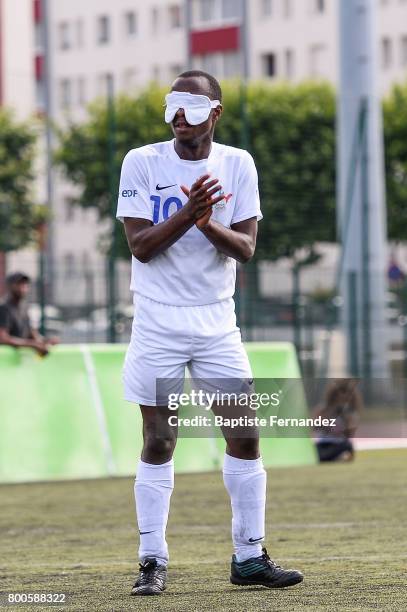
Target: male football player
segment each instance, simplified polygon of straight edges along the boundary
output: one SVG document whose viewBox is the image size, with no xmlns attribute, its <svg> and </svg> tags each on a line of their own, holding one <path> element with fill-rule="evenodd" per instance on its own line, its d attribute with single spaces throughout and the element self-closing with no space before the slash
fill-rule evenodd
<svg viewBox="0 0 407 612">
<path fill-rule="evenodd" d="M 165 535 L 174 480 L 173 454 L 178 431 L 167 422 L 172 413 L 156 394 L 157 378 L 182 382 L 187 364 L 193 380 L 228 379 L 252 380 L 252 373 L 236 322 L 233 297 L 236 277 L 236 261 L 244 263 L 250 260 L 255 251 L 258 221 L 261 217 L 257 171 L 249 152 L 213 142 L 215 127 L 222 114 L 222 91 L 216 79 L 203 71 L 188 71 L 178 76 L 166 98 L 165 120 L 171 126 L 175 139 L 130 150 L 123 162 L 117 217 L 124 221 L 126 235 L 132 255 L 132 281 L 135 309 L 132 335 L 124 366 L 125 399 L 140 405 L 143 421 L 144 444 L 135 482 L 135 499 L 140 538 L 140 574 L 132 590 L 132 595 L 159 595 L 166 589 L 168 550 Z M 262 585 L 273 588 L 290 586 L 302 581 L 303 575 L 295 570 L 285 570 L 273 562 L 262 547 L 265 525 L 266 475 L 259 452 L 258 435 L 238 438 L 226 435 L 226 451 L 223 467 L 224 484 L 231 498 L 233 553 L 230 582 L 240 585 Z"/>
</svg>

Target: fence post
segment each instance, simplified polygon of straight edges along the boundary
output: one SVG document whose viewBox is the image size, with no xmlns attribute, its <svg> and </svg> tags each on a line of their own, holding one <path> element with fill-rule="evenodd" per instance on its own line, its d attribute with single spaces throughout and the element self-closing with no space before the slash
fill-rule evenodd
<svg viewBox="0 0 407 612">
<path fill-rule="evenodd" d="M 293 283 L 292 288 L 292 303 L 293 321 L 294 343 L 298 356 L 300 366 L 302 369 L 301 352 L 301 325 L 300 302 L 300 267 L 298 264 L 294 263 L 292 270 L 292 279 Z"/>
<path fill-rule="evenodd" d="M 349 301 L 348 302 L 349 310 L 347 319 L 348 319 L 350 342 L 350 375 L 357 377 L 359 376 L 358 336 L 358 313 L 357 306 L 358 308 L 357 289 L 357 273 L 354 271 L 349 272 L 347 277 Z"/>
<path fill-rule="evenodd" d="M 40 321 L 39 330 L 41 335 L 45 336 L 46 334 L 46 281 L 46 251 L 47 231 L 47 227 L 45 223 L 42 223 L 38 230 L 38 258 L 39 274 L 37 282 L 38 299 L 40 306 Z"/>
<path fill-rule="evenodd" d="M 368 111 L 367 100 L 363 100 L 361 108 L 360 121 L 359 127 L 362 152 L 361 159 L 361 190 L 362 210 L 361 214 L 362 218 L 361 229 L 362 265 L 362 311 L 363 315 L 362 328 L 362 344 L 363 354 L 362 367 L 363 377 L 368 380 L 371 378 L 371 319 L 370 306 L 371 308 L 369 263 L 370 259 L 370 237 L 369 192 L 368 159 L 367 115 Z"/>
<path fill-rule="evenodd" d="M 108 300 L 109 322 L 109 342 L 113 343 L 116 342 L 116 301 L 117 297 L 116 284 L 116 262 L 117 240 L 117 231 L 115 213 L 117 197 L 117 193 L 116 182 L 117 184 L 115 157 L 116 151 L 116 123 L 114 93 L 114 78 L 112 74 L 108 75 L 107 102 L 107 120 L 108 158 L 108 168 L 109 190 L 112 224 L 112 238 L 109 251 L 107 275 L 108 275 Z"/>
</svg>

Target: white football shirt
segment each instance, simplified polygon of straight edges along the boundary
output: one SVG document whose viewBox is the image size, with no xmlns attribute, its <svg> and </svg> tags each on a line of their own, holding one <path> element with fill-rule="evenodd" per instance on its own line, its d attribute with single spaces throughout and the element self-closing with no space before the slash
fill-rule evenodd
<svg viewBox="0 0 407 612">
<path fill-rule="evenodd" d="M 147 219 L 156 224 L 161 223 L 184 206 L 188 200 L 179 186 L 184 185 L 190 188 L 195 181 L 204 174 L 210 174 L 212 178 L 218 178 L 227 198 L 215 206 L 212 219 L 228 227 L 235 223 L 255 217 L 260 221 L 261 215 L 257 173 L 253 159 L 247 151 L 224 145 L 213 143 L 208 159 L 193 161 L 182 160 L 174 149 L 175 140 L 135 148 L 127 154 L 123 162 L 121 174 L 117 216 L 121 221 L 126 217 Z M 198 228 L 194 226 L 164 252 L 147 263 L 142 263 L 132 257 L 132 267 L 131 290 L 151 299 L 165 304 L 179 306 L 191 306 L 211 304 L 234 296 L 236 276 L 236 261 L 218 251 Z"/>
</svg>

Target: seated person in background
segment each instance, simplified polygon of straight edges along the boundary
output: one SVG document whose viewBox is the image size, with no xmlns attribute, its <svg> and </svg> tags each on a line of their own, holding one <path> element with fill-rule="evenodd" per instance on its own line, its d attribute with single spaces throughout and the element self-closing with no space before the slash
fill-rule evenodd
<svg viewBox="0 0 407 612">
<path fill-rule="evenodd" d="M 26 275 L 22 273 L 15 273 L 8 276 L 6 280 L 7 290 L 7 294 L 5 299 L 0 305 L 0 344 L 11 346 L 17 348 L 26 347 L 31 348 L 37 352 L 40 356 L 46 356 L 49 352 L 49 347 L 58 343 L 58 339 L 54 338 L 44 338 L 37 331 L 33 329 L 30 323 L 26 301 L 25 299 L 30 289 L 30 278 Z"/>
<path fill-rule="evenodd" d="M 321 462 L 330 461 L 351 461 L 354 457 L 354 450 L 351 438 L 354 434 L 358 425 L 362 408 L 362 397 L 356 386 L 358 382 L 354 379 L 341 379 L 330 382 L 326 389 L 324 402 L 314 410 L 314 418 L 320 416 L 327 419 L 336 419 L 335 427 L 325 426 L 317 429 L 318 438 L 316 442 L 317 451 Z"/>
</svg>

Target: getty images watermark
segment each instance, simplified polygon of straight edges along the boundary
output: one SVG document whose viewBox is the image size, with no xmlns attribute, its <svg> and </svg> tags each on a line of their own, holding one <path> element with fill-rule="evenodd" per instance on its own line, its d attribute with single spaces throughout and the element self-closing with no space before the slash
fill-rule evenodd
<svg viewBox="0 0 407 612">
<path fill-rule="evenodd" d="M 232 429 L 239 428 L 265 428 L 269 427 L 288 428 L 307 428 L 336 427 L 336 418 L 326 418 L 319 416 L 314 418 L 302 417 L 283 417 L 276 414 L 268 414 L 264 416 L 252 415 L 249 410 L 255 412 L 259 410 L 275 409 L 280 407 L 283 391 L 268 393 L 241 393 L 209 392 L 202 390 L 192 390 L 187 393 L 169 393 L 168 398 L 168 408 L 174 411 L 186 407 L 203 410 L 206 414 L 196 414 L 192 416 L 181 416 L 177 414 L 171 415 L 168 419 L 170 426 L 174 426 L 190 428 L 220 427 Z M 229 409 L 236 413 L 236 416 L 228 413 Z M 208 414 L 212 409 L 216 414 Z"/>
</svg>

